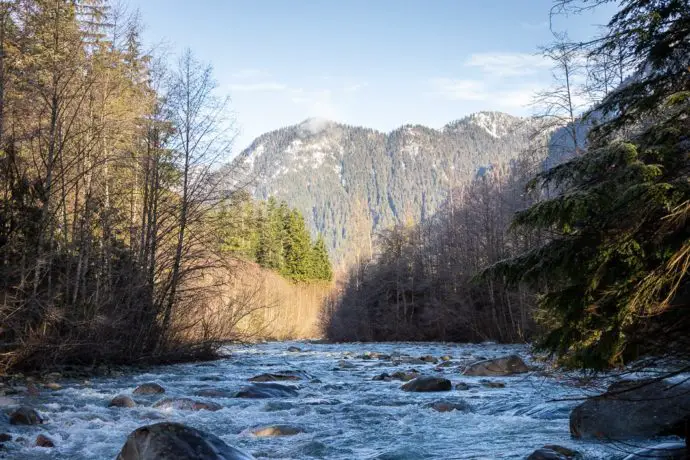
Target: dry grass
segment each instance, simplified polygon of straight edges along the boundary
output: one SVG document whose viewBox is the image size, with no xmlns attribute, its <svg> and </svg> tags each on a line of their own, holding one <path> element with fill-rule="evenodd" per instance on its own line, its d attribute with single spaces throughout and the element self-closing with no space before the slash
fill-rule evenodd
<svg viewBox="0 0 690 460">
<path fill-rule="evenodd" d="M 204 289 L 192 289 L 196 296 L 187 300 L 196 307 L 181 309 L 188 314 L 177 318 L 178 330 L 183 330 L 187 339 L 196 340 L 217 337 L 232 341 L 279 340 L 314 338 L 322 336 L 320 324 L 322 306 L 332 290 L 331 283 L 295 283 L 287 280 L 275 273 L 245 261 L 234 261 L 225 268 L 208 271 L 197 281 Z"/>
</svg>

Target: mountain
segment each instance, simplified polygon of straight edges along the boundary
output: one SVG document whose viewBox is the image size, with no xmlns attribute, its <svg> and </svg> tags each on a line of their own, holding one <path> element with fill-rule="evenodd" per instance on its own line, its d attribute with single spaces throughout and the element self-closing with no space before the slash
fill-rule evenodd
<svg viewBox="0 0 690 460">
<path fill-rule="evenodd" d="M 531 118 L 521 118 L 497 112 L 480 112 L 450 123 L 438 130 L 419 125 L 406 125 L 388 133 L 366 128 L 346 125 L 323 119 L 309 119 L 299 124 L 267 133 L 259 137 L 226 168 L 242 169 L 251 179 L 253 196 L 264 199 L 270 196 L 285 200 L 302 211 L 313 231 L 323 234 L 334 260 L 341 261 L 352 254 L 353 248 L 369 245 L 371 233 L 401 222 L 417 222 L 432 215 L 446 198 L 450 189 L 470 180 L 493 164 L 510 161 L 528 146 L 539 121 Z"/>
</svg>

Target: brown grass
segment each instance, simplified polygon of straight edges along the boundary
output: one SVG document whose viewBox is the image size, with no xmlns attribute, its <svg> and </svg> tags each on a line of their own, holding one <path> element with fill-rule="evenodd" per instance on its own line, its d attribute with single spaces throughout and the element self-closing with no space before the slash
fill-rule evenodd
<svg viewBox="0 0 690 460">
<path fill-rule="evenodd" d="M 317 338 L 322 336 L 320 321 L 322 307 L 332 288 L 331 283 L 294 283 L 269 270 L 263 269 L 256 264 L 243 261 L 232 261 L 226 268 L 207 271 L 198 282 L 203 285 L 203 289 L 194 289 L 197 297 L 188 301 L 194 303 L 197 307 L 182 309 L 190 314 L 184 317 L 178 317 L 179 329 L 184 329 L 188 339 L 196 340 L 211 337 L 221 337 L 227 341 L 283 340 Z M 198 297 L 199 293 L 203 293 L 203 297 Z"/>
</svg>

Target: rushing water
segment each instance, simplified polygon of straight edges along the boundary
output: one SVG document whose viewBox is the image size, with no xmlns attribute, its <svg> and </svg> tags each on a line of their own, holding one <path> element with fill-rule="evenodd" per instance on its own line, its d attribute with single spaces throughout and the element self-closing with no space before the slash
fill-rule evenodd
<svg viewBox="0 0 690 460">
<path fill-rule="evenodd" d="M 55 441 L 56 449 L 43 449 L 11 442 L 0 458 L 114 459 L 129 433 L 140 426 L 163 420 L 178 421 L 215 434 L 228 443 L 264 459 L 302 459 L 306 458 L 406 460 L 421 459 L 522 459 L 544 444 L 558 444 L 580 451 L 586 459 L 623 458 L 626 446 L 579 441 L 569 438 L 568 413 L 577 402 L 551 402 L 586 394 L 568 378 L 546 377 L 540 372 L 490 380 L 505 382 L 505 388 L 486 388 L 479 383 L 482 378 L 461 376 L 457 365 L 436 369 L 434 364 L 396 366 L 389 360 L 365 360 L 356 357 L 367 351 L 435 356 L 450 355 L 458 366 L 482 358 L 491 358 L 517 352 L 529 362 L 528 349 L 519 346 L 390 343 L 338 345 L 298 343 L 272 343 L 246 347 L 228 347 L 229 358 L 213 362 L 159 367 L 147 373 L 116 378 L 93 379 L 87 386 L 83 382 L 63 383 L 63 389 L 32 399 L 32 403 L 47 420 L 41 427 L 4 427 L 14 436 L 33 440 L 40 431 L 47 434 Z M 204 388 L 218 388 L 235 391 L 247 384 L 247 379 L 257 374 L 299 369 L 311 377 L 294 384 L 299 388 L 299 397 L 286 399 L 195 398 L 193 393 Z M 188 397 L 220 403 L 224 408 L 216 412 L 150 408 L 157 396 L 133 397 L 142 404 L 130 409 L 107 407 L 109 401 L 118 394 L 130 394 L 137 384 L 155 381 L 166 388 L 166 396 Z M 413 367 L 428 375 L 443 375 L 454 383 L 465 382 L 473 386 L 470 390 L 439 393 L 407 393 L 400 389 L 400 382 L 372 381 L 372 377 L 383 372 L 391 373 Z M 301 435 L 276 438 L 256 438 L 247 432 L 254 427 L 273 424 L 298 425 L 306 431 Z M 425 406 L 440 399 L 455 401 L 463 400 L 471 405 L 472 412 L 437 412 Z M 338 362 L 345 358 L 354 368 L 339 369 Z M 289 345 L 299 346 L 304 352 L 287 352 Z"/>
</svg>

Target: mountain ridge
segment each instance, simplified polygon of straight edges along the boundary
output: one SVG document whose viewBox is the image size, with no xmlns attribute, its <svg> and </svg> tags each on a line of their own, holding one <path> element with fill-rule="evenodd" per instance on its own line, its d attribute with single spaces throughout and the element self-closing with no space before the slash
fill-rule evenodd
<svg viewBox="0 0 690 460">
<path fill-rule="evenodd" d="M 300 123 L 262 134 L 234 159 L 229 167 L 241 170 L 251 179 L 251 193 L 256 198 L 265 199 L 271 196 L 284 200 L 302 211 L 313 233 L 322 233 L 335 260 L 342 262 L 353 248 L 371 245 L 371 234 L 397 223 L 422 220 L 432 215 L 447 197 L 450 189 L 461 185 L 476 176 L 478 171 L 494 163 L 510 162 L 529 145 L 540 121 L 530 117 L 519 117 L 500 112 L 483 111 L 471 114 L 448 123 L 438 129 L 416 124 L 406 124 L 388 132 L 340 123 L 322 118 L 308 118 Z"/>
</svg>

